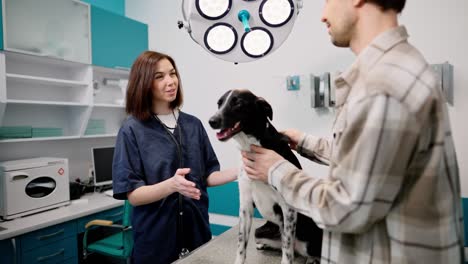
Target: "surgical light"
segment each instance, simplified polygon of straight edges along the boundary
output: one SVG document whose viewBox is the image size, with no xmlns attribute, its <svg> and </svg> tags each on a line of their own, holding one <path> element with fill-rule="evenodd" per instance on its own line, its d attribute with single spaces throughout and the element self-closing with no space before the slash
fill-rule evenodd
<svg viewBox="0 0 468 264">
<path fill-rule="evenodd" d="M 252 28 L 252 30 L 244 34 L 241 41 L 241 45 L 242 49 L 246 55 L 252 58 L 258 58 L 266 55 L 272 49 L 273 45 L 273 37 L 271 33 L 267 29 L 258 27 L 256 28 Z"/>
<path fill-rule="evenodd" d="M 202 46 L 207 52 L 223 60 L 234 62 L 249 62 L 267 56 L 282 45 L 287 38 L 302 7 L 302 0 L 182 0 L 182 13 L 185 21 L 179 21 L 179 28 L 184 27 L 195 42 Z"/>
<path fill-rule="evenodd" d="M 229 11 L 231 7 L 232 3 L 232 0 L 196 0 L 196 7 L 201 16 L 207 19 L 213 20 L 221 18 L 226 15 Z"/>
<path fill-rule="evenodd" d="M 294 10 L 294 6 L 292 0 L 270 0 L 268 1 L 263 1 L 260 6 L 260 10 L 259 12 L 261 20 L 267 25 L 273 27 L 278 27 L 283 25 L 289 21 L 293 15 Z"/>
</svg>

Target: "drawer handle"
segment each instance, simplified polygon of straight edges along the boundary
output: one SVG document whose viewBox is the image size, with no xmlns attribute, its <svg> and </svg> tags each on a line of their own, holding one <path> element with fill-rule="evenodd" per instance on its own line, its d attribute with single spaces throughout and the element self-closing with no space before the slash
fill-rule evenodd
<svg viewBox="0 0 468 264">
<path fill-rule="evenodd" d="M 46 235 L 41 236 L 37 238 L 39 240 L 43 240 L 48 239 L 52 237 L 60 235 L 64 233 L 64 229 L 62 229 L 54 233 Z"/>
<path fill-rule="evenodd" d="M 61 249 L 57 252 L 53 254 L 46 256 L 42 256 L 37 258 L 37 261 L 40 262 L 44 261 L 51 258 L 61 255 L 63 255 L 65 251 L 65 249 L 61 248 L 63 249 Z"/>
<path fill-rule="evenodd" d="M 112 218 L 117 217 L 123 215 L 123 211 L 121 211 L 115 214 L 106 216 L 106 218 Z"/>
</svg>

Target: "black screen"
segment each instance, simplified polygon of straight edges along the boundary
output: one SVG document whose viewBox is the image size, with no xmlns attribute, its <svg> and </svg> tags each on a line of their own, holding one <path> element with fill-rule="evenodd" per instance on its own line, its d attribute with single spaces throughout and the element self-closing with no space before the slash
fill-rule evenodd
<svg viewBox="0 0 468 264">
<path fill-rule="evenodd" d="M 94 148 L 93 151 L 94 174 L 96 186 L 100 183 L 112 180 L 112 167 L 114 151 L 114 147 L 107 147 L 103 148 Z"/>
</svg>

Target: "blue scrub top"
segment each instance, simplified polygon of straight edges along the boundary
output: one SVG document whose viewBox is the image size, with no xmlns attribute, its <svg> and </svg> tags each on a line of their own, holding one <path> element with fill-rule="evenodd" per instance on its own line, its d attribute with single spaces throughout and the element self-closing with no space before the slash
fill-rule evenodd
<svg viewBox="0 0 468 264">
<path fill-rule="evenodd" d="M 127 193 L 145 185 L 150 185 L 158 183 L 172 177 L 179 167 L 177 146 L 166 130 L 159 121 L 153 118 L 148 121 L 141 121 L 130 115 L 123 124 L 118 134 L 113 161 L 113 190 L 115 199 L 127 199 Z M 186 179 L 194 182 L 201 193 L 200 201 L 183 196 L 184 213 L 183 224 L 183 238 L 184 246 L 190 250 L 194 249 L 211 239 L 211 233 L 209 225 L 208 209 L 209 203 L 206 178 L 213 172 L 219 171 L 220 167 L 205 130 L 200 120 L 192 115 L 180 112 L 178 120 L 178 126 L 174 132 L 174 137 L 182 142 L 183 167 L 192 168 Z M 178 193 L 174 193 L 163 199 L 150 204 L 134 207 L 132 217 L 132 224 L 134 239 L 134 246 L 132 256 L 134 263 L 170 263 L 178 258 L 179 251 L 177 242 L 178 222 Z"/>
</svg>

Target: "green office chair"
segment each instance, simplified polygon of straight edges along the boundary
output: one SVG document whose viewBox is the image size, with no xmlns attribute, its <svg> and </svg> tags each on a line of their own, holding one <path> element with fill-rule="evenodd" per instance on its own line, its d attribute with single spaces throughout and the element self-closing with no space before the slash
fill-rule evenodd
<svg viewBox="0 0 468 264">
<path fill-rule="evenodd" d="M 133 241 L 132 228 L 130 219 L 132 207 L 127 199 L 124 204 L 124 212 L 122 221 L 122 225 L 115 224 L 111 221 L 105 220 L 92 220 L 85 225 L 86 228 L 83 239 L 83 257 L 86 258 L 91 253 L 97 253 L 121 259 L 126 259 L 128 263 L 129 263 L 133 245 Z M 119 230 L 119 232 L 106 237 L 90 244 L 87 243 L 87 236 L 92 226 L 98 226 L 106 228 L 111 228 Z"/>
</svg>

